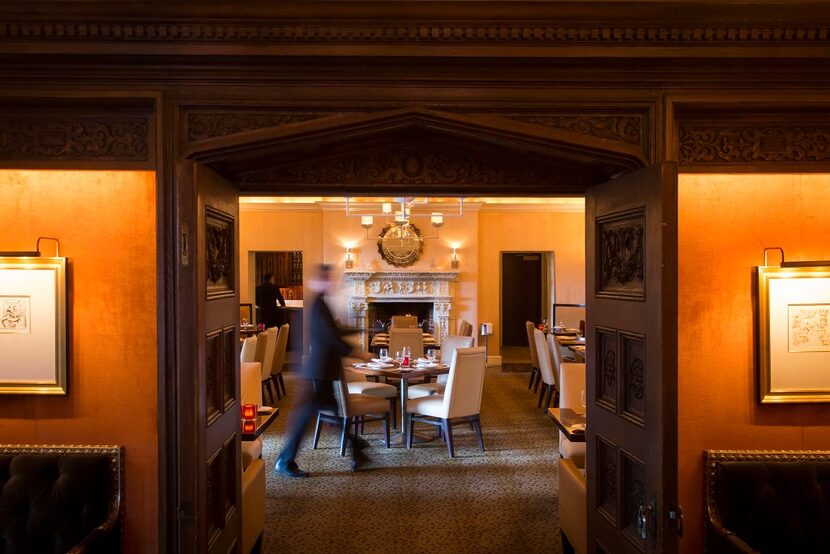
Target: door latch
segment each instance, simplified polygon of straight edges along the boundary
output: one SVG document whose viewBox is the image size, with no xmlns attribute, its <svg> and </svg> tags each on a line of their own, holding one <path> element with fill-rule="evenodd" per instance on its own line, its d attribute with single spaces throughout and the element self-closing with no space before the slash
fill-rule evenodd
<svg viewBox="0 0 830 554">
<path fill-rule="evenodd" d="M 676 508 L 672 509 L 668 512 L 668 518 L 675 521 L 675 527 L 678 537 L 683 537 L 684 527 L 684 520 L 683 509 L 681 505 L 678 505 Z"/>
<path fill-rule="evenodd" d="M 648 505 L 641 504 L 638 509 L 637 516 L 637 522 L 636 527 L 640 538 L 644 540 L 648 538 L 649 522 L 654 516 L 655 508 L 654 504 Z"/>
</svg>

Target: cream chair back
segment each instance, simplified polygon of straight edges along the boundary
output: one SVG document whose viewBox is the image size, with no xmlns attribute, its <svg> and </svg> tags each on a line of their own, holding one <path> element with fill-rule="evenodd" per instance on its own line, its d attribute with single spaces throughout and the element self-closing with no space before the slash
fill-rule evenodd
<svg viewBox="0 0 830 554">
<path fill-rule="evenodd" d="M 265 333 L 265 345 L 262 362 L 261 363 L 261 380 L 269 379 L 271 374 L 271 369 L 273 365 L 278 333 L 276 327 L 268 329 Z M 258 341 L 262 339 L 262 332 Z M 256 351 L 259 352 L 259 347 Z"/>
<path fill-rule="evenodd" d="M 556 338 L 553 334 L 549 334 L 547 337 L 548 350 L 550 351 L 551 359 L 553 367 L 553 371 L 554 381 L 558 389 L 559 388 L 560 378 L 560 368 L 563 361 L 559 344 Z"/>
<path fill-rule="evenodd" d="M 413 315 L 397 315 L 393 316 L 392 315 L 390 328 L 414 328 L 418 326 L 417 316 Z"/>
<path fill-rule="evenodd" d="M 413 358 L 423 357 L 423 333 L 420 328 L 394 328 L 390 329 L 389 350 L 390 355 L 395 355 L 396 352 L 401 351 L 404 346 L 409 346 L 411 350 L 411 354 Z"/>
<path fill-rule="evenodd" d="M 556 385 L 556 379 L 554 376 L 554 371 L 550 353 L 545 337 L 544 333 L 538 329 L 534 329 L 533 335 L 539 363 L 539 368 L 543 382 L 547 385 Z"/>
<path fill-rule="evenodd" d="M 255 335 L 247 338 L 243 341 L 241 350 L 240 355 L 240 362 L 243 363 L 254 362 L 255 358 L 257 339 Z"/>
<path fill-rule="evenodd" d="M 331 382 L 334 389 L 334 395 L 337 401 L 338 409 L 338 417 L 350 417 L 351 410 L 349 408 L 349 396 L 346 379 L 341 375 L 342 378 Z M 325 386 L 325 381 L 320 381 L 317 386 Z"/>
<path fill-rule="evenodd" d="M 240 404 L 251 404 L 262 405 L 262 390 L 260 377 L 261 365 L 259 362 L 243 362 L 240 366 Z"/>
<path fill-rule="evenodd" d="M 478 414 L 480 410 L 484 381 L 485 367 L 485 347 L 480 347 L 456 349 L 444 394 L 444 402 L 445 418 L 461 417 Z"/>
<path fill-rule="evenodd" d="M 559 407 L 573 409 L 580 412 L 584 410 L 580 402 L 580 392 L 586 389 L 586 367 L 584 363 L 563 363 L 560 367 L 560 394 Z M 574 443 L 568 440 L 566 436 L 560 431 L 559 449 L 560 455 L 564 458 L 569 458 L 585 456 L 585 443 Z"/>
<path fill-rule="evenodd" d="M 535 325 L 531 321 L 526 321 L 526 330 L 527 334 L 532 367 L 539 369 L 539 361 L 536 349 L 534 336 L 534 332 L 536 329 Z"/>
<path fill-rule="evenodd" d="M 274 352 L 274 359 L 270 373 L 274 375 L 277 375 L 282 372 L 286 356 L 287 345 L 289 333 L 289 324 L 283 324 L 279 329 L 277 336 Z"/>
<path fill-rule="evenodd" d="M 452 362 L 455 351 L 459 348 L 469 348 L 473 346 L 473 338 L 466 336 L 447 336 L 442 340 L 441 347 L 441 354 L 440 361 L 445 364 L 451 364 Z M 437 377 L 436 381 L 441 384 L 446 384 L 448 378 L 448 374 L 442 374 Z"/>
<path fill-rule="evenodd" d="M 473 333 L 473 328 L 472 324 L 467 321 L 463 319 L 459 321 L 458 333 L 456 333 L 460 336 L 467 336 L 472 337 Z"/>
</svg>

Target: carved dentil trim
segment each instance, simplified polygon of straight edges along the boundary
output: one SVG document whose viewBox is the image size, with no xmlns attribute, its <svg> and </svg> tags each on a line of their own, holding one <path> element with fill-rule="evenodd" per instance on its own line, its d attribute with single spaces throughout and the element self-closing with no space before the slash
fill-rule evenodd
<svg viewBox="0 0 830 554">
<path fill-rule="evenodd" d="M 762 44 L 775 42 L 789 44 L 824 43 L 830 35 L 828 28 L 821 26 L 788 27 L 723 25 L 716 27 L 685 27 L 666 25 L 611 25 L 528 23 L 477 24 L 469 23 L 412 24 L 389 22 L 356 23 L 302 22 L 255 23 L 97 22 L 70 23 L 53 21 L 36 21 L 16 22 L 8 21 L 0 25 L 0 40 L 112 42 L 125 43 L 163 42 L 168 43 L 234 43 L 247 44 L 296 43 L 341 44 L 345 43 L 482 44 L 540 45 L 561 43 L 650 45 L 657 44 L 715 46 L 721 44 Z"/>
<path fill-rule="evenodd" d="M 680 126 L 680 141 L 679 160 L 681 164 L 734 163 L 788 163 L 825 162 L 830 159 L 830 125 L 801 125 L 793 126 L 760 124 L 727 125 L 687 123 Z"/>
<path fill-rule="evenodd" d="M 517 115 L 513 114 L 504 116 L 510 119 L 568 131 L 582 135 L 596 137 L 639 146 L 643 147 L 643 138 L 646 133 L 644 117 L 637 115 L 628 116 L 612 115 L 549 115 L 545 114 Z"/>
<path fill-rule="evenodd" d="M 27 117 L 13 117 L 0 115 L 0 159 L 11 160 L 47 160 L 144 162 L 149 160 L 149 130 L 147 118 L 139 117 L 122 118 L 80 117 L 55 118 Z"/>
</svg>

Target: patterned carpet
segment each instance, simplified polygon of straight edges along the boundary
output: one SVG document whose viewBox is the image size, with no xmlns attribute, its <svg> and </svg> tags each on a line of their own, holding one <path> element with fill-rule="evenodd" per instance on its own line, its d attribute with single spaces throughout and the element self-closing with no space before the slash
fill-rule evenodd
<svg viewBox="0 0 830 554">
<path fill-rule="evenodd" d="M 366 470 L 354 473 L 350 470 L 348 452 L 345 458 L 338 457 L 338 431 L 324 426 L 318 450 L 310 450 L 310 431 L 299 453 L 298 464 L 313 474 L 309 479 L 284 478 L 271 470 L 281 445 L 292 397 L 279 403 L 283 413 L 265 438 L 264 455 L 267 468 L 267 513 L 262 552 L 275 553 L 405 553 L 428 552 L 455 553 L 561 553 L 558 523 L 558 478 L 556 436 L 552 423 L 535 408 L 535 398 L 527 389 L 527 374 L 498 372 L 498 368 L 491 368 L 486 379 L 481 416 L 486 452 L 479 451 L 474 433 L 465 425 L 454 428 L 456 459 L 449 460 L 444 442 L 438 440 L 414 446 L 412 450 L 383 447 L 380 422 L 367 425 L 365 437 L 373 445 L 366 451 L 372 460 Z M 291 394 L 292 381 L 286 383 Z"/>
</svg>

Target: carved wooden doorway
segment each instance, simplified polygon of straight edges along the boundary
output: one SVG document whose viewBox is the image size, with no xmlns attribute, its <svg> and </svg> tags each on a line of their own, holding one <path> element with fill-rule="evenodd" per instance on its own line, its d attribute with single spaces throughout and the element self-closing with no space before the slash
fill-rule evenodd
<svg viewBox="0 0 830 554">
<path fill-rule="evenodd" d="M 185 259 L 200 266 L 208 261 L 202 236 L 190 238 L 188 228 L 204 232 L 199 218 L 224 220 L 227 229 L 235 224 L 236 212 L 228 208 L 209 209 L 211 196 L 222 205 L 237 195 L 398 195 L 417 190 L 419 195 L 442 196 L 504 195 L 517 196 L 589 195 L 596 206 L 631 187 L 639 192 L 644 174 L 616 179 L 604 188 L 599 184 L 648 165 L 642 151 L 629 145 L 615 144 L 562 130 L 536 127 L 487 115 L 456 114 L 424 109 L 408 109 L 389 112 L 349 115 L 205 140 L 183 154 L 178 182 L 180 242 L 177 251 L 187 287 L 177 306 L 177 331 L 184 355 L 179 357 L 178 394 L 180 415 L 174 433 L 189 444 L 179 445 L 179 476 L 191 478 L 181 486 L 178 503 L 181 516 L 177 524 L 179 537 L 196 536 L 199 544 L 229 545 L 224 535 L 213 540 L 211 526 L 210 483 L 198 473 L 211 474 L 208 465 L 220 441 L 212 436 L 200 404 L 194 405 L 192 398 L 202 398 L 207 392 L 193 385 L 194 366 L 201 377 L 203 356 L 212 348 L 225 359 L 232 347 L 223 347 L 237 316 L 238 292 L 215 300 L 205 295 L 202 269 L 185 269 Z M 619 346 L 630 349 L 653 347 L 650 334 L 596 317 L 588 333 L 614 328 Z M 598 416 L 590 437 L 614 437 L 621 421 Z M 649 313 L 677 305 L 670 286 L 647 301 Z M 656 424 L 672 430 L 676 415 L 667 404 L 660 413 L 647 412 Z M 602 467 L 608 452 L 590 448 L 589 467 Z M 671 377 L 663 384 L 649 371 L 649 386 L 671 387 Z M 589 519 L 596 530 L 600 506 L 594 501 Z M 597 415 L 603 397 L 594 395 L 588 410 Z M 223 424 L 222 447 L 229 445 L 233 432 Z M 238 398 L 222 397 L 223 415 Z M 661 467 L 665 448 L 648 461 Z M 589 303 L 589 313 L 605 306 L 595 300 Z M 238 360 L 234 350 L 233 366 L 238 390 Z M 670 487 L 671 471 L 662 476 L 663 487 Z M 659 206 L 670 211 L 672 199 L 666 197 Z M 226 527 L 230 538 L 236 525 L 230 518 Z M 605 212 L 590 212 L 590 218 L 603 220 Z M 234 234 L 232 246 L 235 276 L 237 258 Z M 589 349 L 606 347 L 590 338 Z M 191 545 L 184 538 L 179 543 L 182 553 Z M 219 347 L 207 340 L 218 332 Z M 225 506 L 235 497 L 225 490 Z M 606 551 L 613 552 L 615 543 L 608 540 Z M 628 339 L 648 335 L 648 342 Z M 591 298 L 594 291 L 590 281 L 587 289 Z M 649 215 L 652 204 L 641 208 Z M 646 264 L 661 258 L 648 256 Z M 663 341 L 672 338 L 664 330 Z M 595 255 L 589 245 L 589 260 Z M 648 248 L 659 246 L 649 241 Z"/>
</svg>

